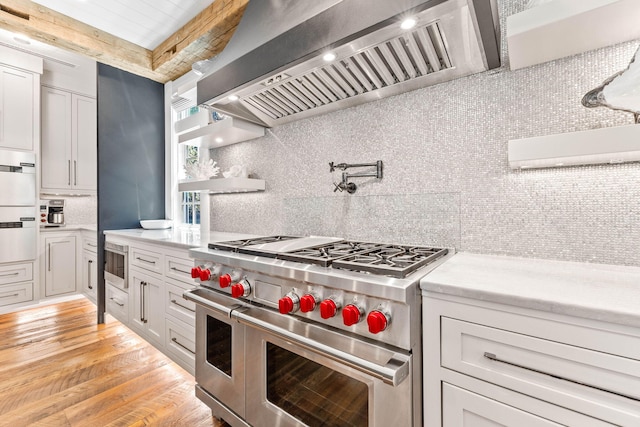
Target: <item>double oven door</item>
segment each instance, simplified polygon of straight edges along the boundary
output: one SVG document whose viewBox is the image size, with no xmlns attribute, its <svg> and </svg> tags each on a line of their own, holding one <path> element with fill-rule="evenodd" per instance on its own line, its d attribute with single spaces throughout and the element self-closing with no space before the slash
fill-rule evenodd
<svg viewBox="0 0 640 427">
<path fill-rule="evenodd" d="M 263 307 L 243 305 L 223 294 L 202 288 L 187 292 L 186 297 L 196 303 L 196 394 L 212 408 L 213 414 L 236 426 L 273 427 L 328 426 L 388 426 L 401 427 L 418 426 L 421 422 L 419 403 L 417 409 L 412 381 L 413 363 L 411 354 L 376 345 L 304 322 L 292 316 L 283 316 Z"/>
</svg>

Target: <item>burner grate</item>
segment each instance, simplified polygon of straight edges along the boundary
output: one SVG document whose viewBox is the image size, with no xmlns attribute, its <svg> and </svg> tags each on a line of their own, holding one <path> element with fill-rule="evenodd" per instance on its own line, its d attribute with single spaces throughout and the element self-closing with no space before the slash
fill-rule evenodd
<svg viewBox="0 0 640 427">
<path fill-rule="evenodd" d="M 376 248 L 364 253 L 347 256 L 336 260 L 332 263 L 332 267 L 389 276 L 397 278 L 403 278 L 420 268 L 449 253 L 447 249 L 393 245 Z"/>
<path fill-rule="evenodd" d="M 283 260 L 296 262 L 309 263 L 325 267 L 330 265 L 336 260 L 347 256 L 366 252 L 381 246 L 380 244 L 352 241 L 342 241 L 335 243 L 325 244 L 297 250 L 285 253 L 278 254 L 277 258 Z"/>
<path fill-rule="evenodd" d="M 299 238 L 300 237 L 288 236 L 275 235 L 277 236 L 255 237 L 257 238 L 242 239 L 231 241 L 209 243 L 207 248 L 211 249 L 235 252 L 238 252 L 240 248 L 248 246 L 264 244 L 278 242 L 293 239 Z"/>
</svg>

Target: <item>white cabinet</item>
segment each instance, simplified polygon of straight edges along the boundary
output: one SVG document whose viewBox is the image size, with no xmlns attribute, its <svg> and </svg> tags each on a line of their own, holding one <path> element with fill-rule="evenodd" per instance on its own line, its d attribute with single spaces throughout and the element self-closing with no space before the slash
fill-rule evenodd
<svg viewBox="0 0 640 427">
<path fill-rule="evenodd" d="M 97 239 L 94 237 L 95 233 L 92 234 L 86 230 L 83 234 L 82 266 L 81 279 L 82 293 L 95 303 L 97 300 L 97 275 L 98 271 L 97 266 Z"/>
<path fill-rule="evenodd" d="M 443 426 L 450 427 L 494 427 L 515 426 L 538 427 L 557 427 L 569 425 L 573 425 L 582 427 L 609 426 L 613 425 L 558 407 L 552 408 L 555 417 L 562 419 L 563 423 L 547 419 L 550 405 L 524 396 L 517 396 L 522 401 L 517 404 L 522 406 L 521 402 L 525 402 L 533 409 L 545 414 L 545 416 L 539 416 L 535 414 L 501 402 L 444 382 L 442 389 Z"/>
<path fill-rule="evenodd" d="M 542 426 L 562 425 L 581 426 L 640 426 L 640 330 L 625 326 L 459 297 L 431 295 L 423 299 L 424 391 L 425 425 L 436 426 L 486 426 L 510 425 Z"/>
<path fill-rule="evenodd" d="M 36 107 L 34 103 L 34 77 L 32 73 L 0 65 L 0 147 L 4 148 L 25 150 L 30 151 L 34 150 L 35 133 L 38 128 L 34 124 L 34 111 Z"/>
<path fill-rule="evenodd" d="M 148 244 L 139 240 L 127 239 L 117 236 L 118 243 L 129 245 L 128 260 L 129 272 L 128 291 L 106 284 L 106 311 L 143 337 L 190 373 L 195 374 L 195 304 L 183 298 L 184 291 L 195 288 L 194 280 L 190 277 L 193 260 L 189 258 L 188 249 L 171 247 L 160 244 Z M 112 239 L 112 234 L 106 233 L 107 242 Z"/>
<path fill-rule="evenodd" d="M 97 186 L 97 117 L 96 100 L 89 97 L 73 94 L 69 92 L 42 86 L 42 167 L 42 192 L 62 192 L 66 194 L 90 194 L 95 193 Z"/>
<path fill-rule="evenodd" d="M 83 252 L 82 265 L 82 289 L 84 294 L 95 303 L 97 299 L 97 254 L 84 250 Z"/>
<path fill-rule="evenodd" d="M 43 237 L 44 257 L 44 274 L 40 277 L 44 277 L 44 281 L 45 297 L 49 297 L 64 294 L 76 292 L 76 271 L 77 266 L 76 251 L 76 237 L 72 235 L 66 235 L 62 236 L 56 235 L 48 235 Z"/>
<path fill-rule="evenodd" d="M 124 324 L 129 325 L 129 294 L 123 290 L 116 287 L 110 283 L 106 283 L 105 286 L 106 312 L 110 314 Z"/>
<path fill-rule="evenodd" d="M 165 324 L 164 301 L 164 284 L 161 279 L 156 276 L 144 272 L 134 267 L 129 269 L 130 322 L 130 326 L 148 340 L 157 346 L 164 347 Z"/>
<path fill-rule="evenodd" d="M 31 301 L 33 300 L 33 263 L 29 262 L 25 263 L 5 264 L 0 264 L 0 306 L 3 306 Z"/>
</svg>

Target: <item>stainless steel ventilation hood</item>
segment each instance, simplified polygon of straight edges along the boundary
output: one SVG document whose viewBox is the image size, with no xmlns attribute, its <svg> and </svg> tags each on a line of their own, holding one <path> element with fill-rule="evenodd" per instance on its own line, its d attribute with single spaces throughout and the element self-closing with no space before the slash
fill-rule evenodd
<svg viewBox="0 0 640 427">
<path fill-rule="evenodd" d="M 496 0 L 317 0 L 313 2 L 294 0 L 251 0 L 234 35 L 223 52 L 214 60 L 213 71 L 196 83 L 198 104 L 269 127 L 352 106 L 494 68 L 500 66 L 500 39 Z M 400 23 L 410 16 L 417 22 L 411 29 L 402 29 Z M 336 55 L 330 63 L 322 58 L 328 51 Z"/>
</svg>

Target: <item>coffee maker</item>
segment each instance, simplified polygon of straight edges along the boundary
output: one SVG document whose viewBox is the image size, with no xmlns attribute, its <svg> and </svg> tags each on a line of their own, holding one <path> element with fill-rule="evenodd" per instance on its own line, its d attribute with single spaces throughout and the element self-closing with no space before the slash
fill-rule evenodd
<svg viewBox="0 0 640 427">
<path fill-rule="evenodd" d="M 64 209 L 65 201 L 62 199 L 53 199 L 49 200 L 40 200 L 40 227 L 59 227 L 65 225 L 64 214 Z"/>
</svg>

